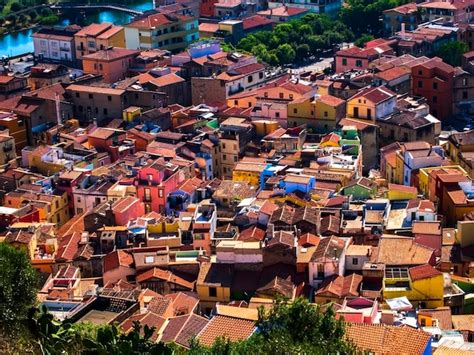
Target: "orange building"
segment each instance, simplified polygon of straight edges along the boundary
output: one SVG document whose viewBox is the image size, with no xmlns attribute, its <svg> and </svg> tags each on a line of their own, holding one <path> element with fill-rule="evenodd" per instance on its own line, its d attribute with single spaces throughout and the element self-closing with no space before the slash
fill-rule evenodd
<svg viewBox="0 0 474 355">
<path fill-rule="evenodd" d="M 88 73 L 102 75 L 104 82 L 111 83 L 124 79 L 129 68 L 134 58 L 139 55 L 139 51 L 122 48 L 109 48 L 111 49 L 102 50 L 92 54 L 87 55 L 82 58 L 83 62 L 83 69 L 85 73 Z"/>
</svg>

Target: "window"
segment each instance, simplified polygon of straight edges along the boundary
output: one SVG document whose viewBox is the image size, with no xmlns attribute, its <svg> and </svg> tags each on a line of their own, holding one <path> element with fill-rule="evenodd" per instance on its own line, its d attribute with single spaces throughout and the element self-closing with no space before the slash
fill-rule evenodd
<svg viewBox="0 0 474 355">
<path fill-rule="evenodd" d="M 75 94 L 76 98 L 80 98 L 80 93 L 76 92 Z"/>
<path fill-rule="evenodd" d="M 163 190 L 161 189 L 158 190 L 159 194 L 159 197 L 163 197 Z"/>
<path fill-rule="evenodd" d="M 467 86 L 468 82 L 467 78 L 463 78 L 462 83 L 463 86 Z"/>
<path fill-rule="evenodd" d="M 293 98 L 293 94 L 289 94 L 289 99 L 292 100 Z"/>
<path fill-rule="evenodd" d="M 275 115 L 276 118 L 280 118 L 280 113 L 278 112 L 276 112 Z"/>
<path fill-rule="evenodd" d="M 103 70 L 103 65 L 101 64 L 99 64 L 99 70 Z"/>
<path fill-rule="evenodd" d="M 324 117 L 328 117 L 328 112 L 326 111 L 324 111 Z"/>
<path fill-rule="evenodd" d="M 417 86 L 419 87 L 417 88 L 422 88 L 423 86 L 423 82 L 422 81 L 418 81 Z"/>
<path fill-rule="evenodd" d="M 222 159 L 224 160 L 228 160 L 226 158 L 226 154 L 223 154 Z"/>
<path fill-rule="evenodd" d="M 432 99 L 433 103 L 437 103 L 437 96 L 433 96 Z"/>
<path fill-rule="evenodd" d="M 462 94 L 462 99 L 468 99 L 468 92 L 467 91 L 463 91 Z"/>
<path fill-rule="evenodd" d="M 293 111 L 294 114 L 297 114 L 297 108 L 294 108 Z"/>
<path fill-rule="evenodd" d="M 252 75 L 248 77 L 248 81 L 249 83 L 253 82 L 253 75 Z"/>
<path fill-rule="evenodd" d="M 232 157 L 234 158 L 234 162 L 237 162 L 238 161 L 238 157 L 236 156 Z"/>
<path fill-rule="evenodd" d="M 93 99 L 93 94 L 89 94 L 88 97 L 89 99 Z"/>
<path fill-rule="evenodd" d="M 234 100 L 234 105 L 238 105 L 238 100 Z"/>
<path fill-rule="evenodd" d="M 103 114 L 106 115 L 108 114 L 108 109 L 106 108 L 103 109 Z"/>
<path fill-rule="evenodd" d="M 149 188 L 146 188 L 144 192 L 145 192 L 144 199 L 146 201 L 151 201 L 151 192 Z"/>
<path fill-rule="evenodd" d="M 356 67 L 362 67 L 362 61 L 360 60 L 356 60 Z"/>
<path fill-rule="evenodd" d="M 264 72 L 260 72 L 259 75 L 259 79 L 263 79 L 264 74 L 262 73 Z"/>
<path fill-rule="evenodd" d="M 418 73 L 418 75 L 423 75 L 423 74 L 422 70 L 419 70 Z"/>
<path fill-rule="evenodd" d="M 352 258 L 352 265 L 358 265 L 358 258 Z"/>
<path fill-rule="evenodd" d="M 75 214 L 82 214 L 83 213 L 83 209 L 82 208 L 78 208 L 76 209 L 77 213 Z"/>
<path fill-rule="evenodd" d="M 433 85 L 433 89 L 436 90 L 438 89 L 438 83 L 434 82 Z"/>
<path fill-rule="evenodd" d="M 214 287 L 209 287 L 209 297 L 217 297 L 217 289 Z"/>
<path fill-rule="evenodd" d="M 279 93 L 279 98 L 282 99 L 284 98 L 284 94 L 283 93 Z"/>
<path fill-rule="evenodd" d="M 109 95 L 108 97 L 108 101 L 112 101 L 112 96 Z"/>
<path fill-rule="evenodd" d="M 347 66 L 347 59 L 345 58 L 342 59 L 342 64 L 343 66 Z"/>
</svg>

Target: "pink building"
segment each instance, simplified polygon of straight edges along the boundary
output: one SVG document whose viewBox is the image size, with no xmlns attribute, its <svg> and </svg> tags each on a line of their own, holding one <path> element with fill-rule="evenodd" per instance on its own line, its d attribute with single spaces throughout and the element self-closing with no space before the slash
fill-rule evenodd
<svg viewBox="0 0 474 355">
<path fill-rule="evenodd" d="M 372 41 L 367 44 L 365 48 L 353 47 L 336 52 L 335 59 L 335 69 L 336 73 L 340 73 L 351 70 L 364 70 L 368 68 L 369 63 L 379 58 L 383 55 L 393 55 L 394 51 L 390 46 L 388 41 L 382 40 Z"/>
<path fill-rule="evenodd" d="M 178 187 L 185 179 L 183 171 L 177 166 L 164 162 L 164 160 L 157 160 L 150 165 L 142 168 L 141 168 L 136 178 L 135 183 L 137 190 L 137 195 L 140 201 L 144 202 L 145 206 L 145 214 L 154 211 L 164 214 L 168 195 Z"/>
<path fill-rule="evenodd" d="M 363 297 L 359 297 L 354 299 L 345 299 L 340 309 L 338 309 L 336 313 L 336 317 L 343 317 L 346 322 L 357 323 L 364 323 L 373 324 L 377 316 L 378 310 L 378 304 L 377 300 L 371 300 Z"/>
<path fill-rule="evenodd" d="M 145 214 L 145 210 L 144 203 L 137 198 L 132 196 L 127 196 L 117 201 L 113 204 L 112 209 L 114 216 L 116 225 L 125 226 L 131 220 L 142 216 Z"/>
</svg>

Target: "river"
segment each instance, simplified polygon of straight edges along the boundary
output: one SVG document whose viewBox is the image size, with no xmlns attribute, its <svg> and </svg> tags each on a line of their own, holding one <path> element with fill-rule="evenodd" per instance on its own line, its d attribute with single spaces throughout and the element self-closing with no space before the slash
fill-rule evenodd
<svg viewBox="0 0 474 355">
<path fill-rule="evenodd" d="M 5 35 L 0 37 L 0 57 L 5 56 L 12 56 L 19 55 L 24 53 L 33 52 L 33 40 L 31 36 L 33 32 L 32 28 L 27 30 L 21 31 Z M 104 10 L 104 11 L 88 13 L 86 17 L 81 16 L 75 17 L 70 15 L 62 16 L 62 21 L 57 25 L 67 25 L 73 23 L 78 23 L 82 25 L 93 23 L 111 22 L 117 25 L 121 25 L 129 22 L 132 17 L 124 13 L 116 11 Z M 136 0 L 133 4 L 125 5 L 133 9 L 145 11 L 153 8 L 153 1 L 149 0 Z"/>
</svg>

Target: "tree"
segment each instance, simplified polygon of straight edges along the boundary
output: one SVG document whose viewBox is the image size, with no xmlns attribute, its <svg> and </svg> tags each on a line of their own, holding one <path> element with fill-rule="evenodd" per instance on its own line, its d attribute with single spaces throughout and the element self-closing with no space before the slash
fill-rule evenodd
<svg viewBox="0 0 474 355">
<path fill-rule="evenodd" d="M 276 51 L 276 55 L 278 58 L 280 64 L 288 64 L 293 62 L 295 58 L 296 53 L 292 46 L 286 43 L 279 46 Z"/>
<path fill-rule="evenodd" d="M 38 16 L 37 12 L 34 10 L 31 11 L 27 14 L 30 16 L 31 20 L 33 20 L 37 18 Z"/>
<path fill-rule="evenodd" d="M 17 19 L 17 17 L 13 14 L 11 14 L 7 16 L 6 19 L 10 24 L 14 25 L 16 23 Z"/>
<path fill-rule="evenodd" d="M 301 44 L 297 46 L 296 51 L 296 57 L 298 61 L 302 61 L 308 57 L 310 53 L 310 48 L 308 44 Z"/>
<path fill-rule="evenodd" d="M 366 43 L 374 39 L 374 36 L 369 34 L 364 34 L 360 37 L 354 42 L 355 46 L 360 47 L 362 48 Z"/>
<path fill-rule="evenodd" d="M 17 2 L 15 2 L 10 5 L 10 9 L 12 12 L 16 12 L 22 10 L 22 8 L 23 8 L 21 4 Z"/>
<path fill-rule="evenodd" d="M 443 59 L 443 61 L 453 66 L 460 66 L 462 63 L 462 55 L 470 50 L 466 43 L 458 41 L 453 41 L 443 44 L 436 53 L 436 57 L 437 56 Z"/>
<path fill-rule="evenodd" d="M 262 307 L 259 311 L 259 319 L 257 323 L 258 331 L 247 340 L 233 343 L 226 339 L 218 338 L 210 348 L 200 346 L 198 341 L 192 341 L 189 354 L 217 354 L 222 355 L 247 354 L 356 354 L 358 350 L 345 339 L 345 327 L 342 320 L 336 320 L 334 312 L 331 307 L 324 313 L 320 311 L 319 307 L 311 304 L 306 300 L 300 298 L 291 303 L 284 300 L 278 300 L 272 309 L 267 314 Z"/>
<path fill-rule="evenodd" d="M 20 322 L 27 318 L 28 310 L 33 306 L 36 301 L 37 283 L 37 272 L 32 268 L 31 263 L 26 253 L 22 250 L 17 249 L 10 245 L 5 243 L 0 243 L 0 327 L 4 329 L 14 328 Z"/>
</svg>

